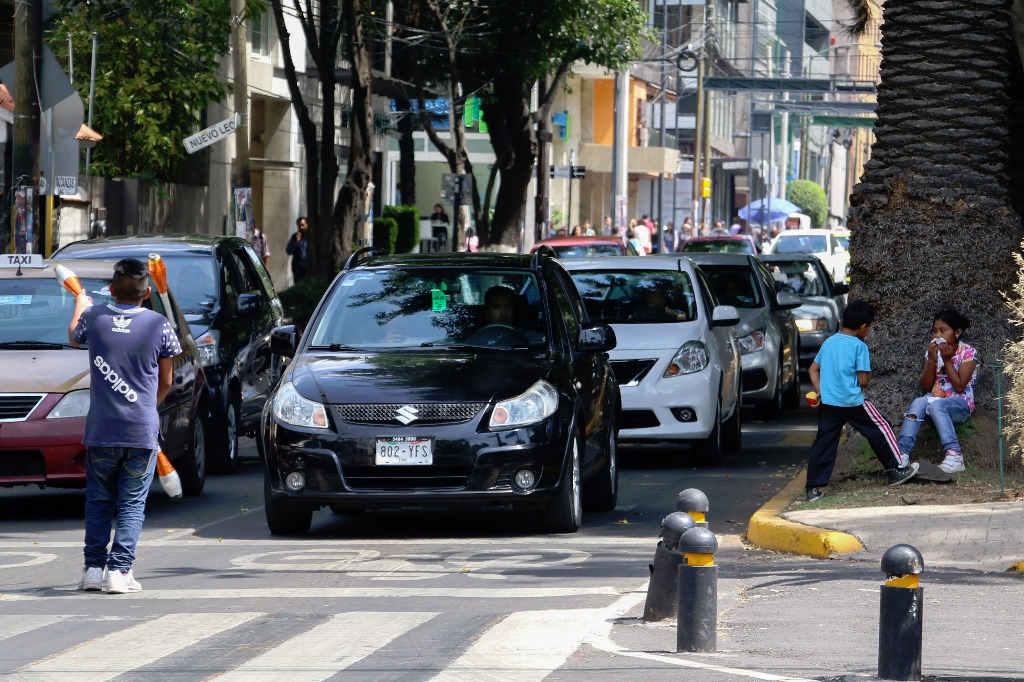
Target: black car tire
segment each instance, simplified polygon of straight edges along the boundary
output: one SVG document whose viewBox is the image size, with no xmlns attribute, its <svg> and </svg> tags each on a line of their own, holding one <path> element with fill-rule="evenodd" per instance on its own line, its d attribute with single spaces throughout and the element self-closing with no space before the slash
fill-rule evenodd
<svg viewBox="0 0 1024 682">
<path fill-rule="evenodd" d="M 211 435 L 210 460 L 209 465 L 212 472 L 225 474 L 234 472 L 238 461 L 239 446 L 238 442 L 241 416 L 238 401 L 235 397 L 231 397 L 228 401 L 223 427 Z"/>
<path fill-rule="evenodd" d="M 722 439 L 721 437 L 722 447 L 725 452 L 732 453 L 740 451 L 742 446 L 742 425 L 740 405 L 736 404 L 733 416 L 729 418 L 723 426 Z"/>
<path fill-rule="evenodd" d="M 696 463 L 700 466 L 715 466 L 720 463 L 723 447 L 722 443 L 721 406 L 721 398 L 719 398 L 712 430 L 707 437 L 696 442 L 694 447 Z"/>
<path fill-rule="evenodd" d="M 193 421 L 186 455 L 173 463 L 180 477 L 183 493 L 187 495 L 200 495 L 204 487 L 206 478 L 206 443 L 207 421 L 205 415 L 205 408 L 201 406 L 198 410 Z"/>
<path fill-rule="evenodd" d="M 618 483 L 617 450 L 617 426 L 613 416 L 607 423 L 608 436 L 602 457 L 606 459 L 599 473 L 584 485 L 584 502 L 587 511 L 606 512 L 613 511 L 617 503 Z"/>
<path fill-rule="evenodd" d="M 582 494 L 580 450 L 580 439 L 578 435 L 573 438 L 573 443 L 569 454 L 566 458 L 559 486 L 554 497 L 550 501 L 544 515 L 544 526 L 551 533 L 576 533 L 581 525 L 582 512 L 581 503 Z"/>
<path fill-rule="evenodd" d="M 302 535 L 308 532 L 310 527 L 313 513 L 311 509 L 290 509 L 284 500 L 276 499 L 272 496 L 268 473 L 264 470 L 264 491 L 265 515 L 271 535 Z"/>
</svg>

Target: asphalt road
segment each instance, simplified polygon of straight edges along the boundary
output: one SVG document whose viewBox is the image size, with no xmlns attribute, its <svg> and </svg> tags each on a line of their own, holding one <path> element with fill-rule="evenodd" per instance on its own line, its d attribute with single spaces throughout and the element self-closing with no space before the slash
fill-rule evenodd
<svg viewBox="0 0 1024 682">
<path fill-rule="evenodd" d="M 341 515 L 321 510 L 305 538 L 270 537 L 263 517 L 261 472 L 255 459 L 245 460 L 236 475 L 211 477 L 203 496 L 173 503 L 154 485 L 135 570 L 144 592 L 120 596 L 75 591 L 81 563 L 83 493 L 75 491 L 0 490 L 0 677 L 16 680 L 327 680 L 440 680 L 641 679 L 657 680 L 852 679 L 875 668 L 878 567 L 852 562 L 824 562 L 760 552 L 741 543 L 747 518 L 798 471 L 813 433 L 810 410 L 802 409 L 778 422 L 744 421 L 744 450 L 713 469 L 694 468 L 685 449 L 622 448 L 620 505 L 613 513 L 585 515 L 582 531 L 572 535 L 535 535 L 530 519 L 503 510 L 476 513 L 414 510 Z M 703 490 L 710 500 L 709 524 L 719 538 L 718 649 L 709 655 L 676 654 L 674 622 L 647 625 L 640 620 L 661 519 L 673 510 L 677 492 L 690 486 Z M 973 603 L 1010 632 L 1018 609 L 1000 594 L 1001 584 L 960 578 L 957 599 Z M 989 656 L 1012 651 L 1002 639 L 980 638 L 974 649 Z M 933 609 L 962 616 L 964 608 L 952 599 Z M 960 629 L 935 628 L 946 640 L 964 632 Z M 974 670 L 970 652 L 957 669 Z"/>
</svg>

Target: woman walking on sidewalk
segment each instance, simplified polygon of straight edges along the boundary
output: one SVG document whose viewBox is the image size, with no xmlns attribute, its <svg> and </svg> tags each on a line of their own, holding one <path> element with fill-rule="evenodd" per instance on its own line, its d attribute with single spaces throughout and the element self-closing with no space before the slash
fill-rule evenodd
<svg viewBox="0 0 1024 682">
<path fill-rule="evenodd" d="M 961 446 L 954 426 L 968 421 L 974 408 L 974 388 L 978 368 L 982 362 L 976 348 L 960 340 L 962 335 L 970 325 L 969 320 L 954 309 L 942 309 L 933 317 L 932 338 L 925 353 L 925 360 L 919 380 L 920 388 L 927 393 L 915 399 L 907 409 L 898 440 L 900 453 L 909 457 L 925 419 L 930 416 L 941 441 L 945 456 L 938 468 L 949 474 L 963 472 L 965 467 Z"/>
</svg>

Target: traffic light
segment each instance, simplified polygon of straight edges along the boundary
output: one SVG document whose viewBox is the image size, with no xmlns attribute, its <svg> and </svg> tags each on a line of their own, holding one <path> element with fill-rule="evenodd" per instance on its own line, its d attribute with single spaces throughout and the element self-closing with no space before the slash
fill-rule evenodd
<svg viewBox="0 0 1024 682">
<path fill-rule="evenodd" d="M 707 177 L 703 177 L 701 183 L 701 194 L 702 198 L 711 198 L 711 179 Z"/>
</svg>

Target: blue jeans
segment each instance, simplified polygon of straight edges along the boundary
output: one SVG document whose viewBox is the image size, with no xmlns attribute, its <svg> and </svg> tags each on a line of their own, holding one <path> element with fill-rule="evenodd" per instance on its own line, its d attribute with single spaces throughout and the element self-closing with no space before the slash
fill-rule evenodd
<svg viewBox="0 0 1024 682">
<path fill-rule="evenodd" d="M 901 453 L 909 454 L 913 448 L 926 416 L 931 418 L 944 450 L 949 450 L 961 454 L 961 449 L 954 425 L 966 422 L 971 413 L 966 401 L 960 397 L 940 398 L 928 403 L 929 396 L 921 396 L 913 401 L 906 412 L 905 418 L 898 439 L 899 448 Z"/>
<path fill-rule="evenodd" d="M 157 449 L 88 446 L 87 450 L 84 561 L 86 567 L 103 567 L 124 572 L 130 570 L 134 561 L 136 545 L 143 526 L 145 503 L 155 470 Z M 116 510 L 117 517 L 112 544 L 108 555 L 107 546 L 111 539 L 111 523 Z"/>
</svg>

